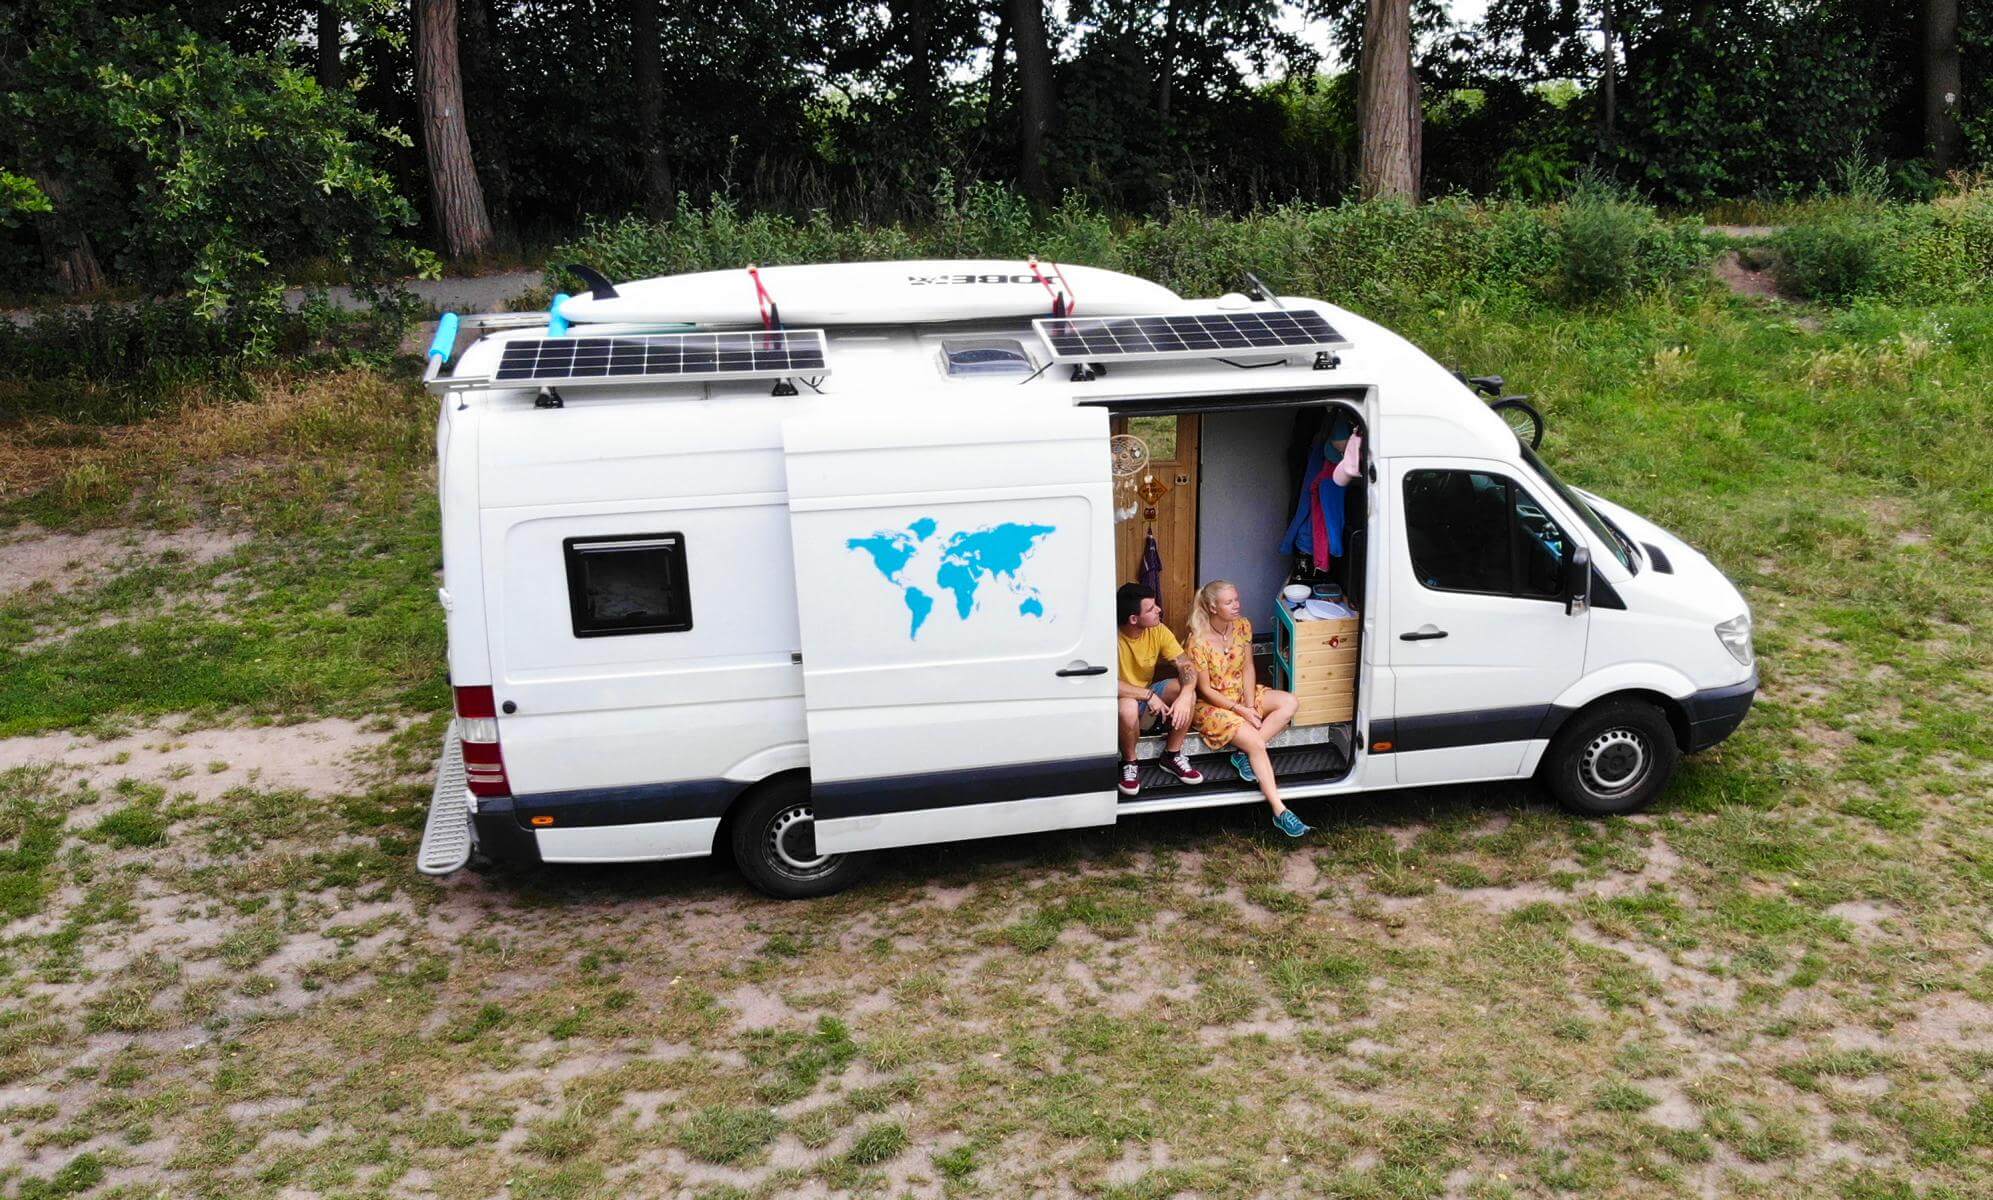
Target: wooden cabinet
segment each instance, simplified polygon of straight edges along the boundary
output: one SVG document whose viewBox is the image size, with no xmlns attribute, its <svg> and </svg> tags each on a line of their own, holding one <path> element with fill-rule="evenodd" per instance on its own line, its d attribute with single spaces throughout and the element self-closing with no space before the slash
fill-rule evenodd
<svg viewBox="0 0 1993 1200">
<path fill-rule="evenodd" d="M 1276 612 L 1275 645 L 1289 688 L 1300 702 L 1293 723 L 1298 726 L 1346 722 L 1354 719 L 1354 696 L 1359 667 L 1360 618 L 1329 620 L 1295 621 L 1282 604 Z"/>
</svg>

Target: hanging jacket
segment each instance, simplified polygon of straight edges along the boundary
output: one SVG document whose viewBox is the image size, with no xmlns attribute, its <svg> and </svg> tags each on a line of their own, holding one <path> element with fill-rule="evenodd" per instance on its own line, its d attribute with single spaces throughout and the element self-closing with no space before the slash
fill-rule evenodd
<svg viewBox="0 0 1993 1200">
<path fill-rule="evenodd" d="M 1279 547 L 1280 554 L 1304 553 L 1314 558 L 1318 567 L 1343 554 L 1344 509 L 1345 487 L 1334 482 L 1333 475 L 1340 456 L 1332 456 L 1332 448 L 1325 442 L 1312 446 L 1304 476 L 1306 482 L 1292 518 Z"/>
</svg>

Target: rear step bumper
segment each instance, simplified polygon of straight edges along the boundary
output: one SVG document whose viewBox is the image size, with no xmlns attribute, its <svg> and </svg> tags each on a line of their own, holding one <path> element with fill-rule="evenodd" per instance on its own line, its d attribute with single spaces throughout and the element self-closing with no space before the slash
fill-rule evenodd
<svg viewBox="0 0 1993 1200">
<path fill-rule="evenodd" d="M 457 723 L 453 720 L 445 734 L 442 754 L 438 761 L 432 798 L 418 856 L 417 870 L 425 874 L 439 876 L 455 872 L 467 865 L 474 844 L 468 787 Z"/>
</svg>

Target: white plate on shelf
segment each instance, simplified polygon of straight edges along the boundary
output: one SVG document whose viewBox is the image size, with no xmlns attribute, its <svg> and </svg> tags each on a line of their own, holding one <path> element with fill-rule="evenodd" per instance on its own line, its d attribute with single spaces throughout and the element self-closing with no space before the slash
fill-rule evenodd
<svg viewBox="0 0 1993 1200">
<path fill-rule="evenodd" d="M 1309 599 L 1304 606 L 1303 611 L 1308 619 L 1320 620 L 1343 619 L 1355 618 L 1356 613 L 1341 603 L 1319 599 Z"/>
</svg>

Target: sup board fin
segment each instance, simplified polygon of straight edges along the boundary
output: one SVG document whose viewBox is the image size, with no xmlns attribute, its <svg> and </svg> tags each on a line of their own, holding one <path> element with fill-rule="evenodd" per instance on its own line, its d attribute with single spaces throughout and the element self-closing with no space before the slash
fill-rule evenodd
<svg viewBox="0 0 1993 1200">
<path fill-rule="evenodd" d="M 583 264 L 567 264 L 564 269 L 581 279 L 589 287 L 591 296 L 596 299 L 614 299 L 618 297 L 617 291 L 607 278 L 593 268 Z"/>
</svg>

